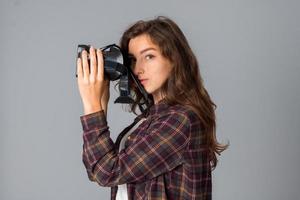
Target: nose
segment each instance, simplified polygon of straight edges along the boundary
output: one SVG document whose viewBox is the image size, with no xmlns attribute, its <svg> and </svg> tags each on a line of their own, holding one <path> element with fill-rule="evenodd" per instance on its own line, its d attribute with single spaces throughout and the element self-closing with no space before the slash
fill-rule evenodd
<svg viewBox="0 0 300 200">
<path fill-rule="evenodd" d="M 141 63 L 138 63 L 138 60 L 135 64 L 134 69 L 134 74 L 137 76 L 142 76 L 140 75 L 144 74 L 144 70 L 145 72 L 144 67 Z"/>
<path fill-rule="evenodd" d="M 140 70 L 135 74 L 138 76 L 142 76 L 140 75 L 144 74 L 144 70 Z"/>
</svg>

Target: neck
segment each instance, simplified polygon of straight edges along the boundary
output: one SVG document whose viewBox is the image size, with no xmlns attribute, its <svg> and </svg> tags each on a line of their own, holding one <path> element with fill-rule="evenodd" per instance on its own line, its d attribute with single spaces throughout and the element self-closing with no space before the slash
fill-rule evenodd
<svg viewBox="0 0 300 200">
<path fill-rule="evenodd" d="M 166 96 L 164 96 L 160 93 L 156 94 L 152 94 L 154 102 L 154 104 L 156 104 L 164 98 Z"/>
</svg>

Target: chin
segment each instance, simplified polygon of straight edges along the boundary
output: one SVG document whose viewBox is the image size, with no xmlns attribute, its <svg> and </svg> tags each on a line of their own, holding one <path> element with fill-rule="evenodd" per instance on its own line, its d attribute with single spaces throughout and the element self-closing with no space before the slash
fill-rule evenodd
<svg viewBox="0 0 300 200">
<path fill-rule="evenodd" d="M 144 85 L 144 88 L 148 94 L 154 95 L 153 94 L 158 92 L 159 90 L 159 88 L 152 88 L 146 85 L 145 87 Z"/>
<path fill-rule="evenodd" d="M 146 88 L 145 89 L 148 94 L 152 94 L 152 91 Z"/>
</svg>

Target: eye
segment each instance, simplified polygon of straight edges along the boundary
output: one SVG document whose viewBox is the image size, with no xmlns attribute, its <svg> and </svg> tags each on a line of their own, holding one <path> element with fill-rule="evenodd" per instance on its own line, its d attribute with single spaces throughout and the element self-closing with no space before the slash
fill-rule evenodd
<svg viewBox="0 0 300 200">
<path fill-rule="evenodd" d="M 149 54 L 145 56 L 146 60 L 149 60 L 155 57 L 151 54 Z"/>
</svg>

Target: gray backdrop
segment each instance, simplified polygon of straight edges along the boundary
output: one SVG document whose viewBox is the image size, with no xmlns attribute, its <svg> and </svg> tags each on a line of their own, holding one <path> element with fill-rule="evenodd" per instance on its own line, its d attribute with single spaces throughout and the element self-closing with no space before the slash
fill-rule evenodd
<svg viewBox="0 0 300 200">
<path fill-rule="evenodd" d="M 199 61 L 206 87 L 217 106 L 217 129 L 218 139 L 222 142 L 230 141 L 230 148 L 220 156 L 219 164 L 213 174 L 213 198 L 220 200 L 243 199 L 299 199 L 300 170 L 300 134 L 300 94 L 299 87 L 300 63 L 299 54 L 300 50 L 299 1 L 258 0 L 178 1 L 91 1 L 79 0 L 75 1 L 1 0 L 0 9 L 1 96 L 0 175 L 0 200 L 59 200 L 108 199 L 110 190 L 89 181 L 81 159 L 82 141 L 82 131 L 79 117 L 84 114 L 75 76 L 75 53 L 77 43 L 88 43 L 98 47 L 113 43 L 118 43 L 120 36 L 128 25 L 140 19 L 150 19 L 158 15 L 166 15 L 175 20 L 184 32 Z M 126 107 L 111 103 L 117 97 L 112 84 L 108 118 L 112 139 L 133 119 L 134 115 L 126 112 Z"/>
</svg>

